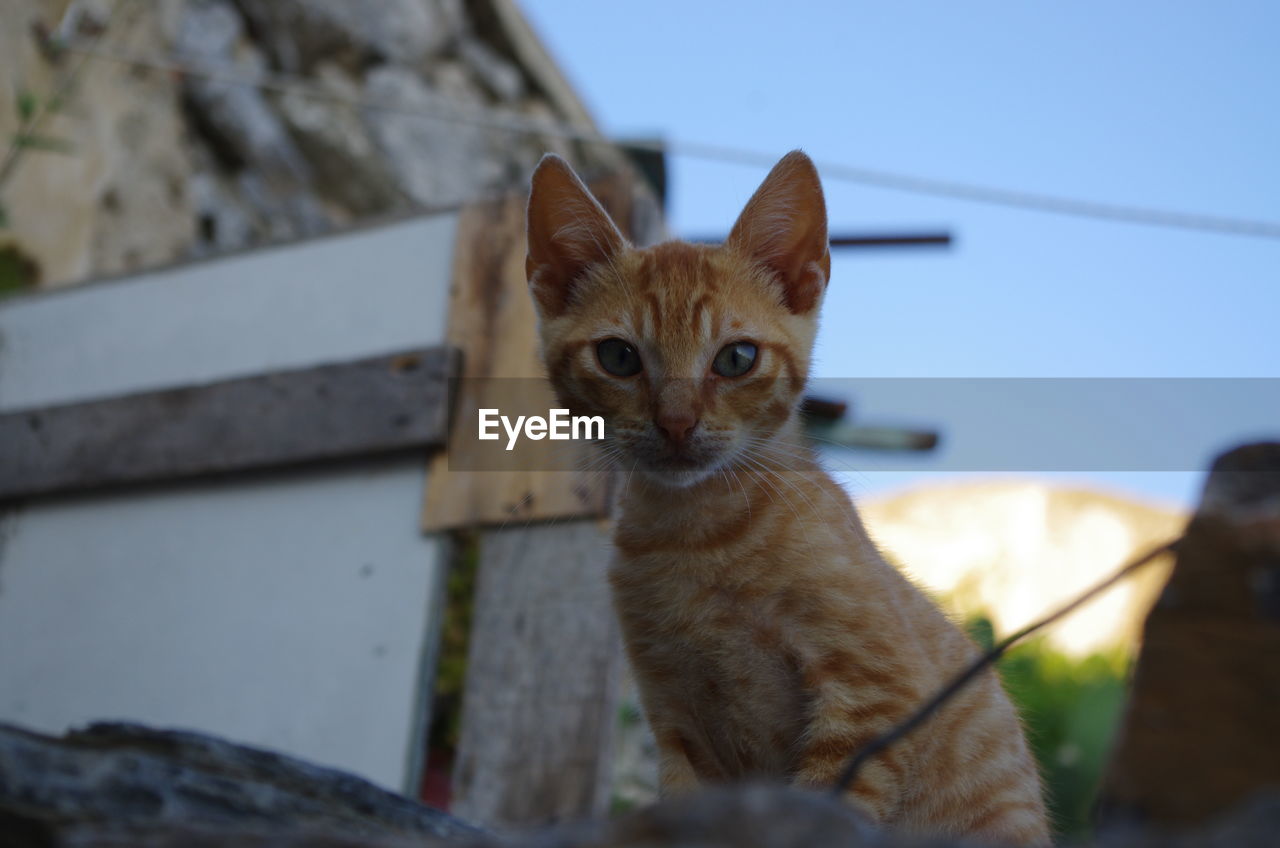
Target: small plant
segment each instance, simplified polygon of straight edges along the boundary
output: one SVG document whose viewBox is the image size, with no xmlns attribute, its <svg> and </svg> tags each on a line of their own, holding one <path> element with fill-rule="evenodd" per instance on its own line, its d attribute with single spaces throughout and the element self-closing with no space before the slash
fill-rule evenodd
<svg viewBox="0 0 1280 848">
<path fill-rule="evenodd" d="M 39 282 L 39 266 L 14 245 L 0 247 L 0 297 L 33 287 Z"/>
<path fill-rule="evenodd" d="M 1052 820 L 1059 835 L 1077 840 L 1089 835 L 1092 828 L 1092 810 L 1123 705 L 1129 660 L 1122 650 L 1075 659 L 1054 649 L 1041 637 L 1013 647 L 997 664 L 1006 689 L 1022 715 L 1044 782 Z M 991 622 L 980 615 L 966 625 L 971 636 L 984 648 L 991 647 L 993 635 Z"/>
<path fill-rule="evenodd" d="M 25 124 L 34 118 L 39 106 L 39 100 L 32 92 L 24 90 L 17 95 L 16 106 L 21 124 Z"/>
<path fill-rule="evenodd" d="M 18 92 L 15 102 L 15 106 L 19 120 L 19 129 L 11 136 L 10 141 L 13 147 L 68 154 L 74 152 L 74 144 L 68 139 L 46 134 L 33 132 L 34 124 L 41 115 L 41 99 L 34 93 L 25 89 Z M 56 95 L 43 102 L 45 114 L 59 112 L 64 104 L 63 98 Z"/>
</svg>

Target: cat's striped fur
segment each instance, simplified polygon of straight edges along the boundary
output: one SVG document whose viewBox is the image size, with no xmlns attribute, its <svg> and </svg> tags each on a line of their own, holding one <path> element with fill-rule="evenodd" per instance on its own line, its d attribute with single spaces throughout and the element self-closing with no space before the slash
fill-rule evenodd
<svg viewBox="0 0 1280 848">
<path fill-rule="evenodd" d="M 972 643 L 877 551 L 844 491 L 817 465 L 800 433 L 796 409 L 807 377 L 818 312 L 830 271 L 824 202 L 816 170 L 798 151 L 783 158 L 750 201 L 723 247 L 671 242 L 643 250 L 631 248 L 564 162 L 548 156 L 535 173 L 529 212 L 529 279 L 540 317 L 544 357 L 557 395 L 575 414 L 604 415 L 609 427 L 605 447 L 625 479 L 615 536 L 617 559 L 610 577 L 625 640 L 660 753 L 662 790 L 670 793 L 708 782 L 769 778 L 828 788 L 852 752 L 906 715 L 976 655 Z M 880 824 L 923 833 L 963 834 L 998 842 L 1041 844 L 1049 839 L 1039 780 L 1017 716 L 994 674 L 989 672 L 950 702 L 928 724 L 869 763 L 850 793 L 850 801 Z M 720 376 L 711 364 L 727 344 L 754 345 L 756 361 L 741 377 Z M 621 339 L 639 359 L 639 372 L 621 377 L 605 369 L 600 342 Z"/>
</svg>

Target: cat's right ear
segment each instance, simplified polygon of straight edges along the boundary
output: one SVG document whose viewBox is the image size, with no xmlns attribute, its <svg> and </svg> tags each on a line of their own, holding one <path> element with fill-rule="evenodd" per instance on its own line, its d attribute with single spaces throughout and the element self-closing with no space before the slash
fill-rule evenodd
<svg viewBox="0 0 1280 848">
<path fill-rule="evenodd" d="M 534 170 L 527 216 L 528 252 L 526 262 L 527 279 L 540 312 L 545 317 L 554 317 L 563 313 L 571 302 L 575 286 L 589 266 L 607 260 L 626 247 L 626 241 L 609 216 L 563 159 L 553 154 L 546 154 Z"/>
</svg>

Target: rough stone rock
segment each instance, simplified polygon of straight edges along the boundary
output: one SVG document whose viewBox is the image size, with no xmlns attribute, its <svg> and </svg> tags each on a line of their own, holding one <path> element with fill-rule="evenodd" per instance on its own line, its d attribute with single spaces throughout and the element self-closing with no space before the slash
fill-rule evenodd
<svg viewBox="0 0 1280 848">
<path fill-rule="evenodd" d="M 20 259 L 24 274 L 42 288 L 325 231 L 342 224 L 408 207 L 448 207 L 525 185 L 535 162 L 548 149 L 561 154 L 592 176 L 626 167 L 606 146 L 568 142 L 551 124 L 585 120 L 567 87 L 548 94 L 548 56 L 528 46 L 529 33 L 508 37 L 518 13 L 507 0 L 150 0 L 134 3 L 94 0 L 0 0 L 0 139 L 13 136 L 23 103 L 47 101 L 83 55 L 49 53 L 33 33 L 54 31 L 62 20 L 81 22 L 73 36 L 87 40 L 100 31 L 111 53 L 174 57 L 193 66 L 188 75 L 96 58 L 86 59 L 84 75 L 40 127 L 40 137 L 62 152 L 28 149 L 0 193 L 6 223 L 0 228 L 0 251 Z M 507 120 L 523 125 L 547 123 L 547 133 L 514 132 L 494 125 Z M 366 97 L 387 102 L 357 107 L 348 102 Z M 416 110 L 441 111 L 439 120 L 412 114 Z"/>
<path fill-rule="evenodd" d="M 255 236 L 255 225 L 244 207 L 235 196 L 234 191 L 213 169 L 194 172 L 188 182 L 188 191 L 195 214 L 198 237 L 189 251 L 194 256 L 206 256 L 242 248 L 252 243 Z"/>
<path fill-rule="evenodd" d="M 243 170 L 235 176 L 238 197 L 255 217 L 255 240 L 278 241 L 323 234 L 342 221 L 307 190 L 281 186 L 270 174 L 257 170 Z"/>
<path fill-rule="evenodd" d="M 233 169 L 254 168 L 264 171 L 276 182 L 297 186 L 309 180 L 310 173 L 306 160 L 295 146 L 284 125 L 259 88 L 241 83 L 237 79 L 207 78 L 193 75 L 186 78 L 185 93 L 192 119 L 199 125 L 216 150 Z M 213 58 L 224 64 L 233 64 L 238 77 L 252 80 L 261 78 L 266 65 L 260 51 L 248 45 L 240 45 L 238 37 L 201 41 L 200 48 L 223 46 L 223 52 L 215 57 L 204 55 L 196 58 Z"/>
<path fill-rule="evenodd" d="M 1183 512 L 1101 492 L 1024 480 L 957 483 L 862 500 L 858 508 L 876 542 L 923 586 L 940 598 L 948 612 L 963 621 L 978 615 L 989 616 L 998 634 L 1016 631 L 1148 549 L 1180 535 L 1189 517 Z M 1044 638 L 1057 650 L 1078 657 L 1106 651 L 1136 652 L 1143 620 L 1167 578 L 1172 563 L 1164 562 L 1144 570 L 1049 630 Z"/>
<path fill-rule="evenodd" d="M 365 91 L 369 104 L 364 110 L 364 119 L 402 189 L 416 202 L 426 206 L 446 206 L 459 204 L 501 184 L 503 175 L 503 153 L 493 150 L 484 127 L 469 122 L 469 118 L 482 119 L 481 104 L 455 100 L 429 88 L 417 74 L 402 68 L 382 65 L 368 73 Z M 440 118 L 426 117 L 412 112 L 435 112 Z"/>
<path fill-rule="evenodd" d="M 221 60 L 230 57 L 244 35 L 242 19 L 233 5 L 227 0 L 187 0 L 174 39 L 175 53 L 186 58 L 204 60 Z"/>
<path fill-rule="evenodd" d="M 445 58 L 434 63 L 426 80 L 432 90 L 447 99 L 479 108 L 488 102 L 488 97 L 484 88 L 477 80 L 472 70 L 466 64 L 455 59 Z"/>
<path fill-rule="evenodd" d="M 134 75 L 118 65 L 88 66 L 59 103 L 54 96 L 77 63 L 72 55 L 55 61 L 41 51 L 32 34 L 35 25 L 50 29 L 59 23 L 66 4 L 38 0 L 4 0 L 0 30 L 0 137 L 6 150 L 20 123 L 19 101 L 48 108 L 37 135 L 55 148 L 25 147 L 0 196 L 8 223 L 0 232 L 0 247 L 12 243 L 34 264 L 41 286 L 61 285 L 93 273 L 113 273 L 174 260 L 192 238 L 192 223 L 184 187 L 190 164 L 182 139 L 183 128 L 173 81 L 164 77 Z M 173 4 L 160 1 L 148 15 L 122 14 L 112 21 L 114 37 L 123 49 L 160 40 Z"/>
<path fill-rule="evenodd" d="M 44 846 L 48 848 L 303 848 L 404 848 L 448 845 L 475 848 L 660 848 L 963 848 L 977 843 L 906 836 L 872 827 L 849 806 L 830 795 L 786 786 L 714 787 L 668 800 L 612 820 L 570 824 L 543 831 L 494 835 L 346 773 L 196 733 L 152 730 L 135 725 L 101 724 L 55 738 L 0 724 L 0 846 Z M 1174 833 L 1131 828 L 1104 832 L 1091 844 L 1096 848 L 1265 848 L 1280 830 L 1280 794 L 1262 792 L 1206 827 Z"/>
<path fill-rule="evenodd" d="M 386 162 L 362 121 L 357 103 L 361 93 L 360 85 L 336 64 L 321 64 L 315 70 L 316 87 L 331 98 L 312 96 L 303 92 L 288 92 L 278 97 L 277 104 L 281 115 L 294 139 L 306 157 L 315 175 L 316 190 L 358 215 L 382 213 L 403 204 L 404 199 L 393 179 Z"/>
<path fill-rule="evenodd" d="M 546 134 L 529 137 L 532 144 L 543 153 L 551 152 L 569 160 L 575 160 L 579 158 L 570 139 L 554 130 L 563 123 L 552 107 L 544 100 L 534 98 L 524 101 L 519 111 L 524 119 L 536 126 L 540 124 L 547 128 Z"/>
<path fill-rule="evenodd" d="M 378 0 L 374 2 L 353 2 L 349 0 L 240 0 L 240 5 L 261 35 L 277 66 L 291 72 L 307 70 L 320 61 L 337 60 L 354 68 L 360 68 L 372 61 L 384 61 L 406 65 L 417 65 L 442 49 L 450 39 L 450 29 L 438 5 L 432 0 Z"/>
<path fill-rule="evenodd" d="M 29 836 L 22 844 L 50 843 L 54 834 L 66 834 L 100 822 L 110 824 L 110 830 L 157 833 L 173 827 L 229 831 L 317 832 L 339 837 L 420 836 L 439 838 L 476 837 L 478 829 L 349 774 L 271 752 L 242 746 L 199 733 L 152 730 L 135 725 L 98 724 L 58 739 L 0 724 L 0 845 L 8 833 Z"/>
<path fill-rule="evenodd" d="M 331 215 L 314 194 L 315 176 L 310 163 L 265 90 L 228 78 L 209 78 L 193 75 L 185 77 L 184 91 L 189 117 L 221 164 L 214 171 L 233 171 L 232 180 L 220 182 L 220 191 L 210 191 L 216 180 L 203 183 L 200 242 L 192 252 L 209 253 L 211 242 L 224 246 L 243 237 L 243 221 L 251 222 L 249 243 L 319 234 L 330 229 L 340 216 Z M 263 79 L 267 64 L 262 52 L 249 41 L 239 12 L 226 0 L 195 0 L 186 7 L 174 44 L 178 54 L 204 65 L 233 66 L 238 77 L 251 80 Z M 220 215 L 208 208 L 212 202 L 224 207 L 240 205 L 240 214 Z M 210 238 L 206 223 L 225 216 L 224 226 Z"/>
<path fill-rule="evenodd" d="M 520 100 L 525 95 L 525 83 L 523 75 L 519 69 L 483 42 L 474 38 L 464 37 L 459 42 L 457 48 L 458 54 L 473 70 L 477 76 L 499 100 L 510 103 Z"/>
</svg>

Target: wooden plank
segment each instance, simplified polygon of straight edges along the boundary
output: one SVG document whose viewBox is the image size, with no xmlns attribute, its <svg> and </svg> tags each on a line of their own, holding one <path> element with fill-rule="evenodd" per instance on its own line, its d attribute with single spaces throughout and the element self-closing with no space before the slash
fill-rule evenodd
<svg viewBox="0 0 1280 848">
<path fill-rule="evenodd" d="M 465 819 L 488 825 L 531 825 L 603 814 L 609 802 L 611 751 L 618 677 L 622 656 L 606 578 L 609 539 L 597 521 L 574 521 L 482 531 L 473 633 L 469 651 L 461 735 L 454 773 L 454 813 Z"/>
<path fill-rule="evenodd" d="M 359 360 L 82 403 L 24 410 L 0 415 L 0 499 L 150 481 L 370 455 L 442 444 L 447 426 L 448 379 L 455 371 L 456 353 L 445 347 L 432 347 Z"/>
<path fill-rule="evenodd" d="M 454 434 L 475 427 L 475 411 L 486 404 L 476 394 L 490 378 L 522 379 L 537 383 L 529 391 L 544 398 L 538 405 L 545 410 L 557 405 L 548 386 L 540 385 L 545 373 L 540 358 L 536 318 L 526 282 L 525 195 L 515 195 L 464 209 L 457 225 L 447 342 L 463 351 L 463 380 L 454 403 Z M 521 468 L 479 472 L 451 469 L 447 455 L 434 457 L 428 478 L 423 520 L 425 530 L 435 530 L 575 517 L 599 517 L 607 512 L 609 480 L 599 473 Z M 619 224 L 638 243 L 646 243 L 657 233 L 662 221 L 651 198 L 639 193 L 630 177 L 594 183 L 591 188 Z M 572 445 L 580 454 L 582 468 L 590 464 L 587 447 Z"/>
<path fill-rule="evenodd" d="M 1168 830 L 1205 822 L 1226 814 L 1265 787 L 1280 786 L 1280 539 L 1280 443 L 1248 445 L 1220 457 L 1213 467 L 1198 511 L 1179 546 L 1176 565 L 1144 628 L 1143 643 L 1124 721 L 1100 799 L 1101 815 L 1107 825 L 1146 825 Z"/>
</svg>

